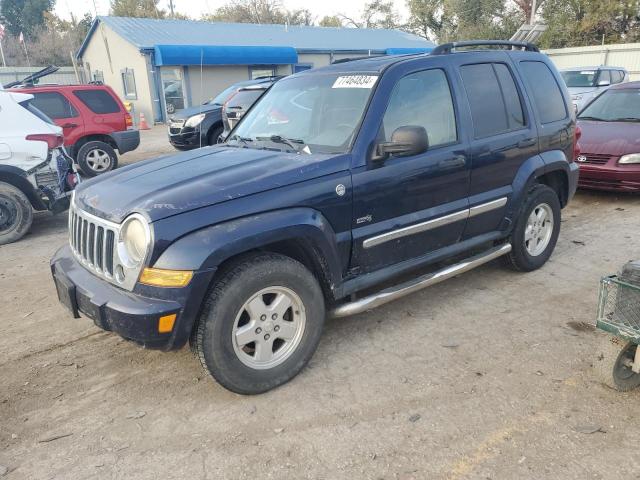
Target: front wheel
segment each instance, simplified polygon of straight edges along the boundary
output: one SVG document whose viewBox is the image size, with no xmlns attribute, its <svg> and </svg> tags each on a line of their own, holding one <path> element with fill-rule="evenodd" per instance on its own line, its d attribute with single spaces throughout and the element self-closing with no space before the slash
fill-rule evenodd
<svg viewBox="0 0 640 480">
<path fill-rule="evenodd" d="M 560 230 L 561 218 L 561 207 L 559 199 L 555 191 L 545 185 L 537 185 L 529 192 L 520 215 L 517 219 L 511 237 L 512 250 L 506 258 L 511 267 L 520 271 L 533 271 L 543 266 L 551 256 L 556 245 Z"/>
<path fill-rule="evenodd" d="M 215 283 L 207 298 L 194 335 L 195 349 L 204 369 L 226 388 L 239 394 L 258 394 L 272 389 L 287 382 L 299 373 L 308 362 L 315 351 L 320 339 L 325 317 L 325 307 L 323 293 L 315 277 L 300 263 L 286 256 L 275 254 L 263 254 L 244 258 L 227 269 Z"/>
</svg>

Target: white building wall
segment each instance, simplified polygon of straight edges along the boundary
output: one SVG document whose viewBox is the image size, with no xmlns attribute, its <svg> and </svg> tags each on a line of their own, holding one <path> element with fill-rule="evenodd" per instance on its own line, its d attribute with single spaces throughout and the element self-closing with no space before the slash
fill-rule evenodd
<svg viewBox="0 0 640 480">
<path fill-rule="evenodd" d="M 616 44 L 600 46 L 593 46 L 546 50 L 545 52 L 559 69 L 574 67 L 599 66 L 600 65 L 622 67 L 628 70 L 630 75 L 631 80 L 640 80 L 640 43 L 631 43 L 627 44 Z"/>
</svg>

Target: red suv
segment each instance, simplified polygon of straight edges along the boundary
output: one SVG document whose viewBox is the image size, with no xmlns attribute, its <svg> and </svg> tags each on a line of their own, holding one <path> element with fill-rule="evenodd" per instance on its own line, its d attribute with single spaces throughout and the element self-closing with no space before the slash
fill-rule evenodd
<svg viewBox="0 0 640 480">
<path fill-rule="evenodd" d="M 137 149 L 140 141 L 139 131 L 134 129 L 131 116 L 126 110 L 122 102 L 110 87 L 103 85 L 32 85 L 19 88 L 20 92 L 32 94 L 35 98 L 30 103 L 47 115 L 58 125 L 63 128 L 64 144 L 69 154 L 75 158 L 83 173 L 90 177 L 109 171 L 117 167 L 118 158 L 115 149 L 121 154 Z"/>
</svg>

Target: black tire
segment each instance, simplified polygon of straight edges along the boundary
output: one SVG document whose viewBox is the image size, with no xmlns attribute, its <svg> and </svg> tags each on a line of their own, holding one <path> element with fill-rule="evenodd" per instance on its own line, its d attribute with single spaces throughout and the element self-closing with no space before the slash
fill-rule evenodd
<svg viewBox="0 0 640 480">
<path fill-rule="evenodd" d="M 223 131 L 223 127 L 221 126 L 217 126 L 219 127 L 213 127 L 210 131 L 207 138 L 208 138 L 208 145 L 215 145 L 218 143 L 218 139 L 220 135 L 221 135 Z"/>
<path fill-rule="evenodd" d="M 505 257 L 509 266 L 518 271 L 533 271 L 543 266 L 551 256 L 556 245 L 560 230 L 561 220 L 561 207 L 559 199 L 555 191 L 548 186 L 538 184 L 531 189 L 526 198 L 520 214 L 516 221 L 510 240 L 512 247 L 512 251 Z M 543 205 L 549 206 L 553 217 L 553 228 L 551 232 L 550 237 L 543 251 L 534 256 L 530 254 L 525 243 L 525 233 L 527 226 L 528 219 L 534 210 Z"/>
<path fill-rule="evenodd" d="M 30 230 L 33 220 L 33 210 L 30 202 L 26 195 L 18 188 L 10 184 L 4 182 L 0 182 L 0 245 L 12 243 L 20 239 Z"/>
<path fill-rule="evenodd" d="M 215 282 L 206 299 L 192 338 L 195 344 L 195 350 L 204 369 L 224 387 L 239 394 L 259 394 L 284 384 L 298 374 L 306 365 L 315 351 L 320 339 L 325 318 L 325 308 L 323 292 L 314 276 L 300 263 L 288 257 L 277 254 L 260 254 L 242 258 L 227 268 Z M 271 367 L 259 369 L 247 365 L 241 358 L 242 352 L 236 353 L 238 347 L 235 342 L 234 331 L 237 320 L 241 320 L 245 303 L 267 288 L 284 288 L 294 292 L 302 302 L 302 313 L 305 318 L 304 328 L 299 330 L 298 341 L 281 363 Z M 258 323 L 256 318 L 256 326 L 265 325 L 265 332 L 273 332 L 275 327 L 268 327 L 273 322 Z M 294 314 L 292 310 L 288 310 L 290 316 Z"/>
<path fill-rule="evenodd" d="M 615 336 L 604 334 L 599 335 L 599 340 L 593 365 L 596 375 L 601 382 L 611 388 L 620 391 L 630 391 L 640 386 L 640 375 L 632 371 L 625 363 L 634 361 L 637 345 Z"/>
<path fill-rule="evenodd" d="M 84 176 L 89 177 L 93 177 L 112 170 L 117 167 L 118 159 L 116 152 L 109 144 L 101 141 L 89 141 L 81 146 L 76 157 L 78 164 Z M 107 160 L 104 155 L 109 156 Z M 97 159 L 100 159 L 99 164 Z"/>
</svg>

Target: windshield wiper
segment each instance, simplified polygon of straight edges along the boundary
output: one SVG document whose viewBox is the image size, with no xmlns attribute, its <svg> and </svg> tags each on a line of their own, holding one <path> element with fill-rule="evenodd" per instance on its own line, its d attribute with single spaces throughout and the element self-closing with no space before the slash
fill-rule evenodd
<svg viewBox="0 0 640 480">
<path fill-rule="evenodd" d="M 611 121 L 609 120 L 591 116 L 578 116 L 579 121 L 580 120 L 584 120 L 601 121 Z"/>
<path fill-rule="evenodd" d="M 616 118 L 609 121 L 613 122 L 640 122 L 640 118 L 632 117 L 620 117 L 622 118 Z"/>
<path fill-rule="evenodd" d="M 270 141 L 274 143 L 284 144 L 288 146 L 297 153 L 301 152 L 298 147 L 301 145 L 305 145 L 305 141 L 298 139 L 291 139 L 277 135 L 272 135 L 268 137 L 256 137 L 257 140 L 264 141 Z"/>
<path fill-rule="evenodd" d="M 255 140 L 249 137 L 243 137 L 237 134 L 236 134 L 227 139 L 227 142 L 232 141 L 237 141 L 241 142 L 245 145 L 247 145 Z"/>
</svg>

